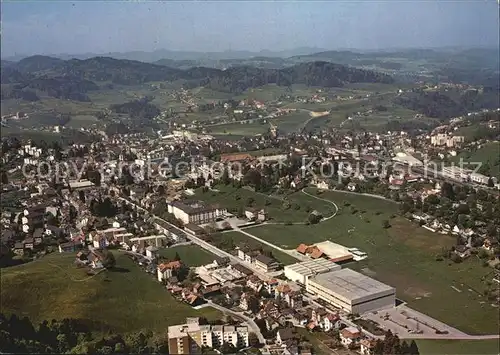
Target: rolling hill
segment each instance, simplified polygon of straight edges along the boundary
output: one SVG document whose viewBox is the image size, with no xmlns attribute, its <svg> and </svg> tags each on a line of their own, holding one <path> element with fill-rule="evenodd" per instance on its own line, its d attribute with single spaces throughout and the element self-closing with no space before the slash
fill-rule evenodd
<svg viewBox="0 0 500 355">
<path fill-rule="evenodd" d="M 137 85 L 150 82 L 182 80 L 189 87 L 205 86 L 223 92 L 239 93 L 249 88 L 270 84 L 286 85 L 299 84 L 306 84 L 310 86 L 336 87 L 351 83 L 392 83 L 393 79 L 388 75 L 326 62 L 319 62 L 302 63 L 282 69 L 268 69 L 249 66 L 236 66 L 225 70 L 203 67 L 196 67 L 184 70 L 161 65 L 128 60 L 120 60 L 107 57 L 97 57 L 84 60 L 73 59 L 66 61 L 55 58 L 40 56 L 26 58 L 11 66 L 2 69 L 2 84 L 18 84 L 16 88 L 30 87 L 46 91 L 50 96 L 59 97 L 51 94 L 61 89 L 61 80 L 70 90 L 73 97 L 76 91 L 84 95 L 87 91 L 97 89 L 89 82 L 110 82 L 121 85 Z M 261 57 L 262 61 L 269 60 Z"/>
<path fill-rule="evenodd" d="M 103 272 L 93 277 L 87 276 L 84 270 L 77 268 L 73 263 L 75 254 L 55 254 L 46 256 L 39 260 L 25 264 L 2 269 L 0 294 L 2 302 L 2 312 L 6 314 L 14 313 L 21 317 L 26 316 L 35 322 L 54 319 L 74 318 L 84 321 L 96 332 L 105 332 L 109 331 L 126 333 L 146 329 L 164 332 L 167 326 L 185 321 L 185 317 L 194 316 L 204 316 L 211 319 L 221 315 L 218 312 L 210 308 L 197 311 L 188 306 L 177 301 L 151 276 L 147 274 L 122 253 L 115 253 L 117 270 Z"/>
</svg>

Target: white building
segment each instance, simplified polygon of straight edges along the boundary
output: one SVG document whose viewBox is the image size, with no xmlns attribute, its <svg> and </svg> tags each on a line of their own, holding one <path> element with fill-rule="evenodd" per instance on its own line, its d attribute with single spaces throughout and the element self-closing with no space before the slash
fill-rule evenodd
<svg viewBox="0 0 500 355">
<path fill-rule="evenodd" d="M 168 212 L 173 214 L 176 218 L 180 220 L 185 224 L 192 223 L 197 225 L 202 224 L 210 223 L 221 217 L 226 213 L 227 213 L 227 209 L 216 206 L 206 206 L 203 202 L 199 201 L 190 201 L 182 202 L 178 201 L 168 202 Z"/>
<path fill-rule="evenodd" d="M 341 269 L 340 266 L 326 259 L 320 258 L 321 259 L 312 260 L 284 266 L 284 275 L 289 279 L 295 282 L 298 282 L 304 285 L 306 284 L 308 278 L 318 274 L 324 273 Z"/>
<path fill-rule="evenodd" d="M 381 309 L 391 308 L 395 306 L 395 289 L 369 277 L 349 269 L 343 269 L 317 275 L 308 279 L 306 285 L 306 290 L 336 307 L 348 312 L 361 314 Z"/>
<path fill-rule="evenodd" d="M 200 353 L 201 348 L 208 347 L 216 349 L 225 343 L 229 343 L 236 347 L 249 347 L 248 334 L 248 328 L 245 326 L 224 326 L 218 325 L 214 326 L 206 325 L 199 325 L 197 318 L 188 320 L 186 324 L 172 326 L 168 327 L 168 334 L 169 352 L 173 354 L 187 354 Z"/>
<path fill-rule="evenodd" d="M 485 185 L 487 185 L 490 178 L 489 176 L 486 176 L 482 174 L 473 172 L 473 173 L 470 174 L 470 180 L 475 183 Z M 493 183 L 497 182 L 495 180 L 494 178 Z"/>
</svg>

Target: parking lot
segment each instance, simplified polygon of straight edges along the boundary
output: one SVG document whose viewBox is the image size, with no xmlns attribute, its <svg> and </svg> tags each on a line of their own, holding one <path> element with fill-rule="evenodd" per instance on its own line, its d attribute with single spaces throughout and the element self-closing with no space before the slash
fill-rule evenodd
<svg viewBox="0 0 500 355">
<path fill-rule="evenodd" d="M 371 320 L 379 324 L 380 327 L 385 330 L 391 330 L 392 332 L 401 336 L 407 336 L 410 334 L 433 335 L 433 336 L 441 334 L 445 335 L 465 335 L 464 333 L 441 322 L 435 319 L 414 310 L 403 304 L 394 308 L 372 313 L 368 313 L 362 316 L 362 318 Z"/>
</svg>

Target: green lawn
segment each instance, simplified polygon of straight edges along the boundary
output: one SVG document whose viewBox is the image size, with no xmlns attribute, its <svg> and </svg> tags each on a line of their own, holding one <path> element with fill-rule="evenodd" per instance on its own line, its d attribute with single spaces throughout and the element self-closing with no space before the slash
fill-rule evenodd
<svg viewBox="0 0 500 355">
<path fill-rule="evenodd" d="M 217 203 L 222 205 L 231 210 L 237 210 L 240 206 L 247 207 L 247 203 L 249 198 L 255 199 L 251 207 L 258 208 L 264 208 L 273 222 L 305 222 L 309 214 L 312 210 L 316 210 L 320 212 L 325 216 L 331 215 L 334 211 L 334 207 L 327 203 L 306 195 L 301 192 L 297 192 L 291 195 L 286 196 L 291 205 L 290 209 L 284 209 L 282 200 L 285 196 L 272 197 L 257 193 L 243 188 L 239 189 L 230 186 L 219 185 L 214 188 L 220 192 L 210 191 L 203 193 L 201 189 L 197 191 L 193 199 L 197 199 L 205 201 L 209 203 Z"/>
<path fill-rule="evenodd" d="M 185 265 L 192 267 L 204 265 L 212 262 L 216 257 L 216 256 L 209 252 L 196 245 L 184 245 L 182 246 L 176 246 L 169 248 L 159 249 L 159 255 L 166 258 L 170 260 L 174 259 L 177 253 Z"/>
<path fill-rule="evenodd" d="M 267 133 L 269 129 L 269 125 L 264 123 L 229 123 L 227 124 L 218 125 L 212 126 L 207 126 L 207 133 L 215 135 L 233 135 L 250 136 L 254 136 L 259 134 L 263 134 Z"/>
<path fill-rule="evenodd" d="M 210 308 L 197 311 L 188 306 L 177 301 L 159 284 L 153 276 L 147 274 L 137 266 L 123 253 L 115 252 L 117 271 L 106 271 L 94 277 L 88 277 L 83 269 L 79 269 L 74 266 L 74 254 L 51 254 L 37 261 L 4 269 L 1 273 L 1 297 L 2 313 L 15 313 L 20 316 L 27 316 L 34 321 L 69 318 L 76 318 L 88 321 L 96 332 L 104 332 L 111 331 L 124 333 L 146 329 L 159 332 L 165 332 L 167 326 L 184 322 L 186 317 L 203 316 L 212 319 L 220 318 L 220 313 Z"/>
<path fill-rule="evenodd" d="M 416 340 L 420 354 L 425 355 L 452 355 L 459 354 L 468 355 L 472 354 L 483 355 L 489 355 L 498 354 L 500 351 L 500 346 L 498 338 L 491 340 Z"/>
<path fill-rule="evenodd" d="M 300 261 L 295 258 L 289 255 L 275 249 L 266 245 L 262 244 L 256 240 L 241 233 L 236 231 L 231 231 L 233 232 L 228 232 L 223 234 L 224 238 L 231 238 L 236 246 L 243 243 L 250 246 L 261 247 L 263 250 L 271 252 L 277 261 L 284 265 L 288 265 L 296 263 Z M 252 229 L 247 232 L 253 234 Z"/>
<path fill-rule="evenodd" d="M 283 133 L 288 134 L 294 132 L 296 132 L 311 118 L 308 112 L 302 111 L 298 111 L 292 113 L 281 116 L 272 120 L 273 124 L 277 125 L 279 131 Z"/>
<path fill-rule="evenodd" d="M 455 164 L 459 164 L 461 159 L 463 159 L 464 164 L 467 165 L 467 163 L 477 163 L 487 164 L 489 167 L 488 172 L 493 176 L 500 177 L 500 142 L 491 142 L 484 145 L 479 149 L 472 151 L 466 151 L 460 152 L 457 156 L 452 158 L 452 160 Z M 475 169 L 476 165 L 474 164 L 470 167 Z"/>
<path fill-rule="evenodd" d="M 397 213 L 398 205 L 392 202 L 364 196 L 329 191 L 320 196 L 336 201 L 340 209 L 339 214 L 331 220 L 313 226 L 299 225 L 267 225 L 249 229 L 249 233 L 285 248 L 295 248 L 301 243 L 312 243 L 328 240 L 350 247 L 357 247 L 368 253 L 369 258 L 362 262 L 349 265 L 395 287 L 399 298 L 408 302 L 410 306 L 464 331 L 474 334 L 493 333 L 498 330 L 499 323 L 497 318 L 498 312 L 480 293 L 487 287 L 483 279 L 492 269 L 482 267 L 480 261 L 472 258 L 460 264 L 449 265 L 446 261 L 435 261 L 435 255 L 444 247 L 450 247 L 456 241 L 451 237 L 432 233 L 400 217 L 390 218 Z M 391 228 L 385 230 L 382 226 L 382 220 L 390 220 Z M 458 288 L 463 292 L 456 292 L 451 286 Z M 353 209 L 358 211 L 353 214 Z"/>
</svg>

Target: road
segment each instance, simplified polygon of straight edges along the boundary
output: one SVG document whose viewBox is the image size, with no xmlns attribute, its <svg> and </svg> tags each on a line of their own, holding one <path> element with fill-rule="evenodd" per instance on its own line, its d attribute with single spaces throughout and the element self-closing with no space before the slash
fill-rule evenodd
<svg viewBox="0 0 500 355">
<path fill-rule="evenodd" d="M 262 334 L 260 329 L 254 321 L 254 320 L 247 316 L 242 313 L 244 312 L 236 312 L 232 310 L 222 306 L 216 304 L 209 300 L 208 303 L 205 304 L 201 306 L 197 307 L 197 309 L 207 307 L 211 307 L 216 309 L 224 313 L 228 313 L 238 318 L 239 318 L 243 319 L 257 336 L 261 344 L 266 344 L 266 340 Z"/>
</svg>

